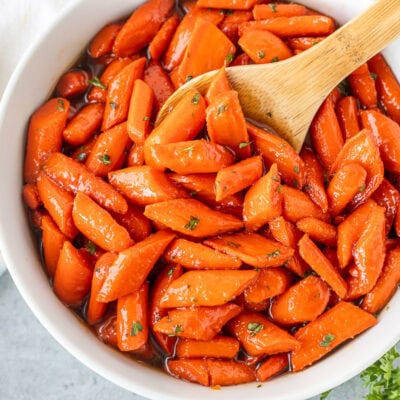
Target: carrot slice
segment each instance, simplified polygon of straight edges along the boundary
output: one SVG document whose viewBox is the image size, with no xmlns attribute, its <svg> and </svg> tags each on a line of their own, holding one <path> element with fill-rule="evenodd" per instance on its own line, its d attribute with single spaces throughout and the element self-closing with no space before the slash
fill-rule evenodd
<svg viewBox="0 0 400 400">
<path fill-rule="evenodd" d="M 206 359 L 207 365 L 209 371 L 210 379 L 210 385 L 214 387 L 236 385 L 251 382 L 255 380 L 255 374 L 253 368 L 250 367 L 240 362 L 232 360 L 222 360 Z"/>
<path fill-rule="evenodd" d="M 337 294 L 341 298 L 345 298 L 347 291 L 347 286 L 346 282 L 324 254 L 319 249 L 312 241 L 306 233 L 298 243 L 300 255 L 310 266 Z"/>
<path fill-rule="evenodd" d="M 82 303 L 89 292 L 93 273 L 85 259 L 81 254 L 69 241 L 65 241 L 61 250 L 55 273 L 53 287 L 58 298 L 67 305 L 73 307 L 78 306 Z"/>
<path fill-rule="evenodd" d="M 242 222 L 233 216 L 212 210 L 197 200 L 191 199 L 176 199 L 162 202 L 146 206 L 144 215 L 154 221 L 161 223 L 170 228 L 178 232 L 194 237 L 203 237 L 215 235 L 231 231 L 235 231 L 241 229 L 243 225 Z M 209 224 L 209 221 L 213 221 L 212 225 Z"/>
<path fill-rule="evenodd" d="M 212 98 L 206 112 L 207 130 L 211 141 L 230 147 L 241 159 L 250 157 L 251 148 L 247 131 L 245 118 L 240 104 L 237 91 L 229 90 Z"/>
<path fill-rule="evenodd" d="M 286 41 L 289 47 L 295 51 L 304 51 L 316 45 L 322 41 L 327 37 L 323 36 L 319 37 L 314 37 L 304 36 L 302 37 L 298 37 L 288 38 Z"/>
<path fill-rule="evenodd" d="M 204 386 L 209 386 L 209 376 L 207 362 L 205 359 L 167 359 L 167 365 L 168 371 L 173 375 L 177 377 L 193 383 L 198 383 Z"/>
<path fill-rule="evenodd" d="M 238 269 L 243 264 L 240 260 L 234 257 L 222 253 L 212 249 L 199 243 L 192 242 L 185 239 L 176 239 L 169 247 L 163 257 L 169 262 L 177 263 L 183 266 L 187 269 L 193 270 L 202 269 L 211 269 L 215 270 L 220 269 Z"/>
<path fill-rule="evenodd" d="M 220 358 L 234 358 L 239 351 L 239 343 L 235 338 L 224 336 L 217 336 L 212 339 L 207 341 L 201 341 L 182 338 L 178 341 L 176 348 L 176 356 L 182 358 L 201 358 L 205 357 Z"/>
<path fill-rule="evenodd" d="M 56 86 L 56 93 L 61 97 L 69 98 L 83 94 L 87 89 L 89 85 L 87 72 L 81 69 L 74 69 L 63 74 L 59 80 Z"/>
<path fill-rule="evenodd" d="M 199 340 L 210 340 L 220 333 L 221 329 L 228 321 L 236 316 L 241 312 L 242 308 L 236 304 L 232 303 L 229 303 L 219 306 L 187 308 L 174 309 L 168 312 L 168 316 L 164 317 L 154 325 L 154 330 L 168 335 Z"/>
<path fill-rule="evenodd" d="M 253 9 L 253 14 L 254 20 L 259 20 L 272 18 L 283 17 L 289 17 L 307 15 L 307 9 L 305 6 L 296 4 L 281 4 L 271 3 L 269 4 L 256 4 Z"/>
<path fill-rule="evenodd" d="M 230 39 L 232 43 L 236 44 L 238 40 L 239 36 L 239 25 L 244 22 L 252 20 L 252 12 L 244 10 L 234 10 L 230 9 L 228 13 L 226 13 L 224 20 L 218 25 L 220 30 Z"/>
<path fill-rule="evenodd" d="M 143 145 L 139 145 L 133 144 L 130 149 L 127 157 L 126 164 L 127 167 L 140 166 L 144 165 L 145 161 L 144 160 L 144 147 Z"/>
<path fill-rule="evenodd" d="M 345 302 L 340 302 L 322 315 L 314 321 L 299 329 L 294 336 L 300 343 L 300 347 L 293 351 L 291 357 L 292 371 L 297 372 L 312 364 L 324 356 L 345 341 L 350 339 L 367 329 L 375 325 L 377 321 L 373 316 L 353 304 Z"/>
<path fill-rule="evenodd" d="M 210 84 L 205 95 L 205 98 L 208 105 L 213 101 L 215 97 L 231 90 L 231 87 L 227 77 L 225 67 L 222 67 L 215 75 L 212 79 Z"/>
<path fill-rule="evenodd" d="M 138 290 L 142 285 L 153 267 L 168 245 L 173 239 L 175 235 L 167 231 L 160 231 L 148 237 L 144 240 L 125 250 L 119 253 L 117 258 L 110 268 L 107 276 L 96 298 L 99 302 L 109 302 L 123 296 Z"/>
<path fill-rule="evenodd" d="M 112 186 L 99 177 L 97 177 L 86 168 L 85 166 L 61 153 L 54 153 L 47 162 L 44 171 L 46 175 L 66 190 L 74 193 L 81 192 L 85 193 L 105 208 L 111 211 L 124 214 L 128 210 L 128 205 L 124 197 L 117 192 Z"/>
<path fill-rule="evenodd" d="M 100 30 L 94 37 L 90 43 L 88 49 L 89 54 L 93 58 L 98 58 L 112 52 L 113 47 L 115 39 L 121 28 L 122 24 L 116 23 L 107 25 Z"/>
<path fill-rule="evenodd" d="M 204 243 L 209 246 L 232 256 L 237 257 L 245 263 L 257 268 L 274 267 L 281 266 L 293 256 L 294 250 L 279 243 L 273 240 L 268 239 L 260 235 L 253 233 L 240 232 L 235 234 L 221 236 L 213 239 L 207 239 Z"/>
<path fill-rule="evenodd" d="M 236 1 L 228 0 L 198 0 L 197 5 L 198 7 L 223 9 L 246 10 L 252 9 L 256 3 L 256 0 L 234 0 Z"/>
<path fill-rule="evenodd" d="M 347 139 L 354 136 L 361 130 L 360 125 L 358 118 L 359 116 L 359 112 L 356 98 L 352 96 L 346 96 L 339 100 L 336 108 L 336 112 L 339 124 L 344 135 L 346 140 Z"/>
<path fill-rule="evenodd" d="M 29 124 L 24 169 L 24 181 L 27 183 L 35 182 L 44 164 L 52 153 L 61 151 L 62 143 L 62 133 L 65 127 L 69 110 L 69 104 L 68 100 L 61 98 L 55 98 L 50 100 L 38 109 L 32 116 Z"/>
<path fill-rule="evenodd" d="M 271 322 L 260 313 L 244 311 L 228 323 L 226 328 L 228 332 L 238 339 L 248 354 L 255 356 L 263 354 L 275 354 L 285 352 L 292 351 L 299 347 L 298 341 L 291 335 Z"/>
<path fill-rule="evenodd" d="M 377 107 L 377 93 L 375 85 L 375 81 L 371 75 L 367 64 L 365 63 L 358 68 L 346 78 L 348 82 L 352 92 L 356 98 L 360 101 L 361 105 L 367 108 L 372 108 Z"/>
<path fill-rule="evenodd" d="M 314 240 L 320 243 L 324 244 L 328 246 L 336 247 L 337 241 L 337 231 L 335 226 L 325 222 L 313 217 L 306 217 L 297 221 L 296 226 L 301 232 L 306 233 Z"/>
<path fill-rule="evenodd" d="M 114 42 L 113 51 L 117 56 L 128 56 L 136 53 L 150 43 L 159 30 L 161 26 L 165 21 L 174 4 L 174 0 L 149 0 L 135 10 L 119 32 Z"/>
<path fill-rule="evenodd" d="M 271 356 L 265 361 L 260 365 L 256 372 L 257 378 L 259 381 L 264 382 L 276 375 L 287 370 L 289 366 L 288 355 L 284 353 L 282 354 L 276 354 Z"/>
<path fill-rule="evenodd" d="M 171 283 L 160 302 L 161 308 L 167 308 L 193 306 L 216 306 L 225 304 L 243 292 L 246 287 L 254 281 L 257 276 L 257 272 L 250 270 L 242 270 L 238 271 L 232 270 L 220 270 L 207 271 L 190 271 L 185 273 L 180 277 Z M 219 290 L 215 291 L 215 283 L 218 282 Z"/>
</svg>

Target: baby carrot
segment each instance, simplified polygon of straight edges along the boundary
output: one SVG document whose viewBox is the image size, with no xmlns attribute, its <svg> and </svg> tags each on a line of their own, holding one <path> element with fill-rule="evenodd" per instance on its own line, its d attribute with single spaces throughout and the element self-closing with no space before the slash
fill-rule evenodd
<svg viewBox="0 0 400 400">
<path fill-rule="evenodd" d="M 25 205 L 32 210 L 38 209 L 42 204 L 42 200 L 40 198 L 37 187 L 36 183 L 29 183 L 24 185 L 22 194 Z"/>
<path fill-rule="evenodd" d="M 163 54 L 166 50 L 179 24 L 179 17 L 177 14 L 173 14 L 170 18 L 165 21 L 160 29 L 154 37 L 149 45 L 148 49 L 151 59 L 155 60 L 159 60 Z"/>
<path fill-rule="evenodd" d="M 206 359 L 167 359 L 167 366 L 168 370 L 172 375 L 187 381 L 200 384 L 204 386 L 209 386 L 210 382 L 208 368 Z"/>
<path fill-rule="evenodd" d="M 180 358 L 201 358 L 205 357 L 220 358 L 234 358 L 237 354 L 239 350 L 239 342 L 234 338 L 226 336 L 217 336 L 208 341 L 203 341 L 181 338 L 178 342 L 176 348 L 176 356 Z"/>
<path fill-rule="evenodd" d="M 256 0 L 234 0 L 236 1 L 228 0 L 198 0 L 197 5 L 198 7 L 211 8 L 224 9 L 247 10 L 252 9 L 256 3 Z"/>
<path fill-rule="evenodd" d="M 89 85 L 87 72 L 79 69 L 75 69 L 65 73 L 59 80 L 56 86 L 56 91 L 60 97 L 68 98 L 83 94 L 87 89 Z"/>
<path fill-rule="evenodd" d="M 126 162 L 126 166 L 129 167 L 136 166 L 140 166 L 144 165 L 145 161 L 144 160 L 144 146 L 142 145 L 132 144 L 132 145 L 127 156 Z"/>
<path fill-rule="evenodd" d="M 255 376 L 254 369 L 240 362 L 233 360 L 222 360 L 206 359 L 208 369 L 210 377 L 210 386 L 213 387 L 236 385 L 244 383 L 252 382 L 255 380 Z"/>
<path fill-rule="evenodd" d="M 265 361 L 260 365 L 256 372 L 257 377 L 259 381 L 264 382 L 276 375 L 287 370 L 289 366 L 288 356 L 285 352 L 281 354 L 276 354 L 271 356 Z"/>
<path fill-rule="evenodd" d="M 219 29 L 230 39 L 232 43 L 236 44 L 238 40 L 239 36 L 239 25 L 244 22 L 250 21 L 252 18 L 252 13 L 249 9 L 248 11 L 244 10 L 231 10 L 225 16 L 224 20 L 218 25 Z"/>
<path fill-rule="evenodd" d="M 328 246 L 336 247 L 337 239 L 337 232 L 335 226 L 323 221 L 313 217 L 305 217 L 296 222 L 296 226 L 301 232 L 306 233 L 314 240 L 320 243 L 324 244 Z"/>
<path fill-rule="evenodd" d="M 339 100 L 336 108 L 336 112 L 339 124 L 344 135 L 345 139 L 347 139 L 354 136 L 361 130 L 359 120 L 359 112 L 356 98 L 352 96 L 346 96 Z"/>
<path fill-rule="evenodd" d="M 308 49 L 316 45 L 325 39 L 325 36 L 317 37 L 303 36 L 305 37 L 297 37 L 289 38 L 285 41 L 291 49 L 295 51 L 298 50 L 303 51 Z"/>
<path fill-rule="evenodd" d="M 367 64 L 363 64 L 347 77 L 347 80 L 354 96 L 360 101 L 361 105 L 367 108 L 372 108 L 377 107 L 377 93 L 375 85 L 375 81 L 370 72 Z"/>
<path fill-rule="evenodd" d="M 272 18 L 283 17 L 289 17 L 307 15 L 307 9 L 305 6 L 296 4 L 281 4 L 271 3 L 269 4 L 256 4 L 253 9 L 253 14 L 254 20 L 259 20 Z"/>
<path fill-rule="evenodd" d="M 90 43 L 88 49 L 89 54 L 93 58 L 98 58 L 112 52 L 113 47 L 115 39 L 120 30 L 123 24 L 117 23 L 107 25 L 100 30 L 94 37 Z"/>
<path fill-rule="evenodd" d="M 222 67 L 215 75 L 212 79 L 205 95 L 206 102 L 209 104 L 218 96 L 230 91 L 231 87 L 227 77 L 225 67 Z"/>
</svg>

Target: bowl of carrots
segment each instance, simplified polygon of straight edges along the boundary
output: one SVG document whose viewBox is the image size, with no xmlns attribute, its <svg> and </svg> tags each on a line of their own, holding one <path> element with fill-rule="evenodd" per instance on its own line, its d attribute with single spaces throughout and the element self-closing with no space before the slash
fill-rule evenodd
<svg viewBox="0 0 400 400">
<path fill-rule="evenodd" d="M 300 4 L 244 0 L 191 0 L 178 2 L 163 0 L 99 2 L 84 0 L 72 4 L 22 59 L 5 92 L 0 113 L 1 168 L 0 227 L 1 252 L 21 295 L 44 326 L 68 351 L 100 375 L 129 390 L 152 399 L 240 399 L 247 395 L 255 399 L 303 400 L 342 383 L 369 366 L 400 339 L 398 319 L 400 296 L 396 291 L 400 276 L 400 42 L 395 43 L 352 73 L 325 100 L 311 125 L 308 143 L 297 153 L 284 139 L 243 115 L 238 96 L 228 81 L 224 67 L 282 61 L 317 45 L 339 26 L 362 11 L 371 1 L 303 0 Z M 188 81 L 210 70 L 219 70 L 209 88 L 202 92 L 190 90 L 159 125 L 155 123 L 158 111 L 173 92 Z M 305 91 L 306 81 L 298 84 Z"/>
</svg>

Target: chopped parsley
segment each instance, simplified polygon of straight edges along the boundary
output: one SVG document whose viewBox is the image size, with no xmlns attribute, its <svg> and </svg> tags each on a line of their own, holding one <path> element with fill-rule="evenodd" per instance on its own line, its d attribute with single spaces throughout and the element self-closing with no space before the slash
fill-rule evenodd
<svg viewBox="0 0 400 400">
<path fill-rule="evenodd" d="M 348 83 L 346 79 L 339 83 L 339 85 L 337 87 L 342 96 L 346 96 L 350 95 L 350 88 Z"/>
<path fill-rule="evenodd" d="M 230 247 L 235 248 L 239 248 L 240 246 L 241 245 L 231 241 L 227 241 L 227 245 Z"/>
<path fill-rule="evenodd" d="M 252 142 L 251 141 L 249 142 L 243 142 L 239 143 L 239 149 L 242 149 L 250 145 L 251 145 Z"/>
<path fill-rule="evenodd" d="M 272 118 L 272 112 L 268 112 L 267 115 L 268 118 Z"/>
<path fill-rule="evenodd" d="M 261 59 L 265 58 L 265 52 L 264 50 L 260 50 L 257 54 L 259 56 L 257 57 Z"/>
<path fill-rule="evenodd" d="M 143 119 L 143 121 L 147 121 L 151 119 L 150 118 L 149 116 L 144 116 Z"/>
<path fill-rule="evenodd" d="M 300 168 L 297 164 L 294 168 L 294 172 L 297 174 L 301 173 L 300 172 Z"/>
<path fill-rule="evenodd" d="M 107 86 L 103 83 L 101 81 L 99 78 L 99 77 L 96 76 L 91 79 L 88 80 L 89 84 L 93 85 L 94 86 L 102 89 L 105 90 L 107 89 Z"/>
<path fill-rule="evenodd" d="M 99 156 L 99 160 L 105 165 L 110 165 L 111 163 L 111 158 L 108 154 L 104 154 Z"/>
<path fill-rule="evenodd" d="M 111 101 L 109 104 L 111 108 L 115 110 L 117 108 L 117 104 L 115 102 Z"/>
<path fill-rule="evenodd" d="M 366 184 L 364 182 L 364 184 L 360 186 L 358 190 L 360 193 L 364 192 L 366 188 Z"/>
<path fill-rule="evenodd" d="M 194 231 L 199 223 L 200 221 L 200 219 L 196 217 L 192 216 L 191 215 L 189 222 L 183 226 L 185 227 L 183 228 L 190 230 L 190 231 Z"/>
<path fill-rule="evenodd" d="M 279 61 L 279 57 L 276 56 L 271 59 L 271 63 L 274 63 Z"/>
<path fill-rule="evenodd" d="M 323 338 L 322 342 L 320 342 L 319 346 L 322 347 L 329 347 L 335 339 L 335 336 L 333 334 L 329 333 Z"/>
<path fill-rule="evenodd" d="M 188 75 L 186 78 L 186 82 L 188 82 L 193 79 L 193 76 L 192 75 Z"/>
<path fill-rule="evenodd" d="M 234 53 L 231 52 L 227 54 L 226 57 L 226 62 L 229 64 L 233 61 L 234 57 Z"/>
<path fill-rule="evenodd" d="M 264 325 L 260 323 L 256 322 L 249 322 L 247 326 L 248 331 L 251 331 L 250 336 L 254 336 L 258 333 L 262 331 L 264 329 Z"/>
<path fill-rule="evenodd" d="M 198 105 L 200 100 L 200 93 L 196 93 L 192 99 L 191 102 L 193 104 Z"/>
<path fill-rule="evenodd" d="M 278 182 L 280 182 L 280 180 L 278 176 L 272 176 L 272 180 Z"/>
<path fill-rule="evenodd" d="M 130 336 L 136 336 L 141 332 L 143 331 L 143 325 L 138 321 L 134 323 L 132 323 L 132 324 L 130 332 Z"/>
<path fill-rule="evenodd" d="M 174 330 L 174 332 L 170 334 L 167 335 L 171 337 L 178 335 L 178 334 L 183 332 L 182 326 L 180 325 L 175 325 Z"/>
<path fill-rule="evenodd" d="M 87 153 L 84 150 L 82 146 L 80 153 L 77 156 L 77 160 L 81 162 L 81 161 L 85 161 L 87 157 Z"/>
<path fill-rule="evenodd" d="M 276 257 L 280 255 L 280 251 L 278 249 L 276 250 L 271 253 L 267 254 L 268 259 L 269 258 L 273 258 Z"/>
<path fill-rule="evenodd" d="M 224 105 L 220 105 L 217 110 L 217 115 L 219 115 L 225 112 L 228 108 L 228 106 Z"/>
<path fill-rule="evenodd" d="M 86 245 L 86 248 L 90 255 L 94 255 L 96 252 L 97 248 L 96 243 L 95 245 L 92 241 L 88 241 Z"/>
<path fill-rule="evenodd" d="M 58 98 L 57 101 L 58 105 L 57 107 L 57 111 L 64 111 L 65 109 L 65 104 L 63 100 L 64 99 Z"/>
<path fill-rule="evenodd" d="M 270 3 L 269 5 L 271 8 L 273 13 L 276 13 L 277 11 L 276 7 L 278 6 L 274 3 Z"/>
<path fill-rule="evenodd" d="M 174 267 L 170 269 L 169 269 L 167 273 L 168 278 L 171 278 L 174 271 Z"/>
<path fill-rule="evenodd" d="M 327 399 L 329 395 L 332 391 L 332 389 L 327 391 L 326 391 L 320 394 L 320 396 L 319 400 L 323 400 Z"/>
<path fill-rule="evenodd" d="M 376 73 L 372 72 L 370 74 L 373 80 L 376 80 L 378 76 Z"/>
<path fill-rule="evenodd" d="M 192 152 L 194 150 L 194 146 L 189 146 L 191 147 L 187 147 L 181 150 L 181 153 L 185 153 Z"/>
</svg>

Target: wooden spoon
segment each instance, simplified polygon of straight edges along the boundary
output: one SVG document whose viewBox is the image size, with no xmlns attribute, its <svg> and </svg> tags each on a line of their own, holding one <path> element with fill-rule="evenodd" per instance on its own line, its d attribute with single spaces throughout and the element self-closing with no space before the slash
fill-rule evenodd
<svg viewBox="0 0 400 400">
<path fill-rule="evenodd" d="M 261 123 L 268 125 L 293 145 L 296 151 L 300 151 L 313 118 L 324 99 L 345 77 L 381 50 L 400 34 L 400 0 L 377 0 L 366 11 L 336 31 L 317 45 L 299 55 L 277 63 L 233 67 L 227 68 L 227 75 L 234 90 L 238 91 L 240 100 L 245 116 Z M 166 102 L 158 114 L 156 125 L 160 123 L 174 106 L 189 89 L 196 88 L 202 93 L 206 91 L 216 71 L 212 71 L 197 77 L 179 88 Z"/>
</svg>

